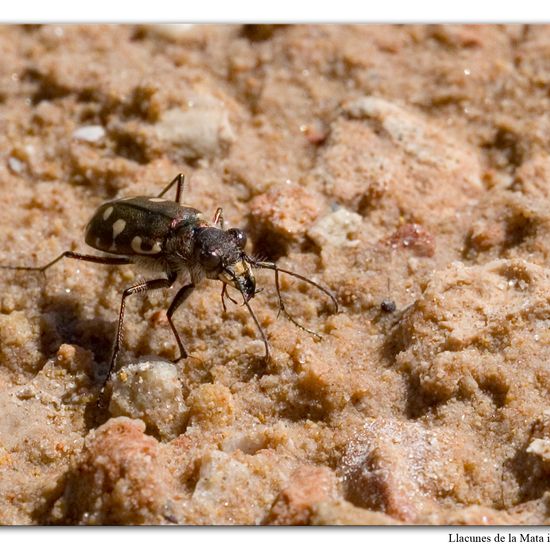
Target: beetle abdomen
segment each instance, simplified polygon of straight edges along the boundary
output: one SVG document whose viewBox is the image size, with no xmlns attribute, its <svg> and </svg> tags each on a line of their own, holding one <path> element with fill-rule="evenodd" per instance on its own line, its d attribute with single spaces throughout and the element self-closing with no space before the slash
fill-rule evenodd
<svg viewBox="0 0 550 550">
<path fill-rule="evenodd" d="M 154 256 L 162 254 L 165 240 L 175 226 L 188 222 L 196 224 L 202 217 L 201 213 L 193 208 L 181 206 L 175 202 L 161 198 L 151 197 L 133 197 L 135 198 L 117 200 L 106 203 L 99 208 L 91 219 L 87 227 L 85 237 L 86 243 L 94 248 L 108 253 L 135 256 Z"/>
</svg>

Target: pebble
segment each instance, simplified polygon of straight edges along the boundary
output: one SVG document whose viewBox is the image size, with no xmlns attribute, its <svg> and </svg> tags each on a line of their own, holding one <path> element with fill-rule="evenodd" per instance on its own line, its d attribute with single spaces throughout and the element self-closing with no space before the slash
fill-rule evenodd
<svg viewBox="0 0 550 550">
<path fill-rule="evenodd" d="M 363 224 L 363 218 L 358 214 L 344 208 L 340 208 L 321 219 L 307 232 L 308 236 L 321 248 L 326 246 L 339 247 L 357 247 L 361 241 L 352 237 Z"/>
<path fill-rule="evenodd" d="M 97 125 L 89 125 L 80 127 L 73 131 L 72 138 L 78 140 L 88 142 L 95 142 L 99 141 L 104 138 L 106 133 L 103 126 Z"/>
<path fill-rule="evenodd" d="M 177 366 L 171 363 L 156 360 L 132 364 L 122 367 L 112 379 L 113 390 L 109 410 L 113 416 L 126 416 L 144 421 L 150 432 L 158 436 L 163 440 L 170 440 L 178 436 L 183 429 L 187 414 L 187 409 L 183 399 L 181 385 L 179 379 Z"/>
<path fill-rule="evenodd" d="M 204 98 L 198 103 L 192 103 L 189 109 L 175 108 L 165 112 L 156 127 L 157 137 L 164 142 L 176 146 L 179 152 L 185 159 L 214 158 L 235 140 L 234 132 L 230 123 L 227 110 L 218 102 Z"/>
<path fill-rule="evenodd" d="M 8 166 L 13 173 L 20 174 L 24 169 L 25 164 L 18 159 L 14 157 L 9 157 L 7 161 L 8 165 Z"/>
</svg>

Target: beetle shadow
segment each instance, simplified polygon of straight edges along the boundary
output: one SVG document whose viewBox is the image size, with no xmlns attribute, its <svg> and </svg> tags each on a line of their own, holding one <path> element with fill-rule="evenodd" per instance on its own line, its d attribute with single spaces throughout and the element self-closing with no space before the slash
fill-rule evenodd
<svg viewBox="0 0 550 550">
<path fill-rule="evenodd" d="M 96 398 L 107 370 L 106 366 L 110 359 L 116 326 L 116 321 L 109 321 L 99 318 L 84 318 L 80 311 L 78 296 L 53 295 L 46 298 L 42 295 L 39 304 L 40 312 L 40 334 L 39 349 L 43 356 L 49 359 L 55 356 L 61 345 L 66 344 L 73 345 L 88 351 L 92 354 L 91 368 L 87 373 L 90 378 L 90 392 L 94 394 L 94 398 L 85 406 L 84 417 L 86 429 L 94 428 L 108 419 L 107 411 L 99 409 L 96 404 Z"/>
<path fill-rule="evenodd" d="M 76 297 L 68 296 L 56 296 L 41 300 L 40 308 L 41 312 L 40 327 L 40 349 L 43 354 L 48 357 L 57 352 L 60 346 L 65 343 L 78 346 L 91 352 L 94 357 L 94 362 L 98 363 L 107 362 L 110 356 L 113 337 L 113 328 L 116 323 L 97 318 L 91 319 L 84 319 L 79 312 L 79 301 Z"/>
<path fill-rule="evenodd" d="M 244 367 L 242 377 L 243 382 L 247 383 L 253 379 L 259 379 L 266 375 L 271 374 L 273 369 L 272 358 L 266 361 L 265 356 L 249 356 L 244 362 Z"/>
</svg>

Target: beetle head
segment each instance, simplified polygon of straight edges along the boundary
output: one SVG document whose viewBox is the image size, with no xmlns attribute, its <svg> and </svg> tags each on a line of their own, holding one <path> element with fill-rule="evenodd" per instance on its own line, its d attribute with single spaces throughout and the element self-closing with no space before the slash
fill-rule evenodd
<svg viewBox="0 0 550 550">
<path fill-rule="evenodd" d="M 232 228 L 225 231 L 221 229 L 208 226 L 195 229 L 195 236 L 194 257 L 209 279 L 218 279 L 240 291 L 247 302 L 256 294 L 255 278 L 244 250 L 247 238 L 243 230 L 236 228 Z"/>
</svg>

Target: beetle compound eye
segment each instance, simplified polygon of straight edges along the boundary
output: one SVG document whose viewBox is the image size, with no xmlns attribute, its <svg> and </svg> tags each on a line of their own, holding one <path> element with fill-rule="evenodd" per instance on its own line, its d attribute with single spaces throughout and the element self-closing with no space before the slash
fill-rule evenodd
<svg viewBox="0 0 550 550">
<path fill-rule="evenodd" d="M 232 228 L 228 230 L 228 232 L 232 237 L 239 248 L 243 249 L 246 245 L 247 241 L 247 237 L 246 232 L 239 228 Z"/>
<path fill-rule="evenodd" d="M 221 265 L 221 258 L 219 254 L 215 251 L 201 250 L 199 254 L 199 260 L 201 264 L 207 269 L 211 270 L 216 268 Z"/>
</svg>

